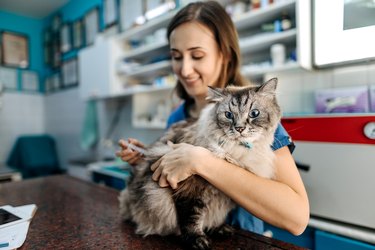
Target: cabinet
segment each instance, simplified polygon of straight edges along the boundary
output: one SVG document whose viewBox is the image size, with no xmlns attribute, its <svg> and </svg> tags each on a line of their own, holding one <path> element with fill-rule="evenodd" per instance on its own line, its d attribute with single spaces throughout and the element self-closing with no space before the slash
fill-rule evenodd
<svg viewBox="0 0 375 250">
<path fill-rule="evenodd" d="M 168 42 L 165 36 L 166 26 L 178 10 L 174 10 L 150 21 L 141 26 L 135 27 L 94 46 L 91 51 L 83 51 L 80 56 L 82 63 L 80 67 L 81 83 L 83 91 L 81 93 L 84 98 L 96 97 L 101 98 L 128 96 L 133 96 L 133 126 L 147 127 L 146 121 L 152 118 L 144 119 L 147 110 L 159 105 L 162 99 L 170 99 L 170 95 L 175 83 L 170 64 Z M 257 82 L 262 82 L 263 75 L 270 72 L 298 69 L 302 65 L 301 56 L 296 57 L 299 38 L 297 24 L 297 0 L 281 0 L 262 8 L 248 11 L 233 19 L 239 34 L 242 57 L 242 73 L 248 78 Z M 271 62 L 270 47 L 277 43 L 282 44 L 286 50 L 286 55 L 293 58 L 275 67 Z M 282 15 L 288 15 L 291 26 L 284 30 L 276 29 Z M 165 128 L 165 122 L 156 123 L 150 122 L 150 128 Z M 266 32 L 261 27 L 266 24 L 273 25 L 273 30 Z M 163 104 L 168 106 L 160 109 L 171 109 L 173 102 Z M 105 76 L 98 76 L 102 72 L 97 72 L 101 66 Z M 85 66 L 85 62 L 91 64 L 90 68 Z M 136 119 L 143 116 L 142 121 Z M 152 104 L 152 100 L 158 102 Z M 155 95 L 160 96 L 155 99 Z"/>
<path fill-rule="evenodd" d="M 375 246 L 370 243 L 365 242 L 361 241 L 355 239 L 342 236 L 315 228 L 311 226 L 307 227 L 304 233 L 299 236 L 295 236 L 286 231 L 272 226 L 268 224 L 265 224 L 265 230 L 272 231 L 272 237 L 287 242 L 303 247 L 314 250 L 330 250 L 334 249 L 347 250 L 375 250 Z"/>
<path fill-rule="evenodd" d="M 235 25 L 239 34 L 239 40 L 242 56 L 242 61 L 243 65 L 241 70 L 244 76 L 257 82 L 261 82 L 263 77 L 266 73 L 273 72 L 297 69 L 302 65 L 300 54 L 297 57 L 299 25 L 297 22 L 297 15 L 300 9 L 296 0 L 288 0 L 286 1 L 276 1 L 267 7 L 247 12 L 233 19 Z M 272 44 L 282 44 L 286 50 L 286 54 L 285 63 L 278 65 L 272 63 L 270 51 Z M 278 26 L 283 15 L 288 17 L 288 21 L 291 26 L 284 30 Z M 272 29 L 266 33 L 264 29 Z M 272 28 L 266 27 L 264 26 L 269 26 Z"/>
</svg>

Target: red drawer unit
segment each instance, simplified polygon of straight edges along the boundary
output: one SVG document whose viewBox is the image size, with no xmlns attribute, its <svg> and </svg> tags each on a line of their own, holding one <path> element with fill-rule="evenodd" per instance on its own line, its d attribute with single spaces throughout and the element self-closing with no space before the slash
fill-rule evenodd
<svg viewBox="0 0 375 250">
<path fill-rule="evenodd" d="M 328 219 L 365 227 L 375 229 L 375 201 L 374 197 L 375 183 L 374 179 L 375 173 L 375 115 L 360 115 L 356 114 L 349 115 L 337 115 L 282 118 L 282 123 L 285 128 L 292 138 L 296 145 L 293 156 L 298 166 L 302 166 L 300 173 L 309 196 L 311 214 Z"/>
<path fill-rule="evenodd" d="M 374 123 L 372 134 L 375 136 L 375 115 L 367 115 L 365 116 L 330 116 L 306 117 L 284 118 L 282 120 L 282 124 L 294 141 L 300 141 L 323 142 L 346 143 L 375 144 L 375 140 L 367 137 L 364 132 L 365 126 L 371 123 Z"/>
</svg>

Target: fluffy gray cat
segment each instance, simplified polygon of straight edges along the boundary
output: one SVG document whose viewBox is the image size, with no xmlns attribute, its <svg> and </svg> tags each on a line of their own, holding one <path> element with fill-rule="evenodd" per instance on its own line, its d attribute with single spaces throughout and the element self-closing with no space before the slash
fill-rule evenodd
<svg viewBox="0 0 375 250">
<path fill-rule="evenodd" d="M 133 177 L 129 180 L 128 185 L 120 194 L 120 212 L 124 219 L 134 221 L 137 227 L 136 232 L 145 236 L 153 234 L 164 235 L 176 234 L 181 235 L 184 242 L 189 248 L 198 249 L 210 249 L 210 242 L 207 232 L 230 233 L 230 228 L 224 224 L 227 214 L 235 205 L 232 200 L 201 177 L 194 175 L 179 184 L 177 189 L 159 187 L 157 182 L 153 181 L 151 177 L 153 173 L 150 169 L 151 165 L 166 153 L 172 150 L 168 145 L 168 141 L 175 143 L 186 143 L 207 148 L 216 156 L 265 178 L 274 178 L 273 160 L 274 156 L 271 146 L 274 139 L 274 134 L 281 117 L 281 112 L 275 94 L 278 79 L 274 78 L 259 87 L 252 86 L 238 87 L 230 86 L 222 90 L 209 88 L 207 99 L 209 103 L 202 111 L 198 120 L 180 122 L 174 125 L 157 141 L 146 149 L 145 160 L 138 164 L 134 169 Z"/>
</svg>

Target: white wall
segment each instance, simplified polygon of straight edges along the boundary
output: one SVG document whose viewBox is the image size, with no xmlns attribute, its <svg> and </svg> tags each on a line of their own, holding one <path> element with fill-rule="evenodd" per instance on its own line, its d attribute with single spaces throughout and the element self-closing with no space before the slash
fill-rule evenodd
<svg viewBox="0 0 375 250">
<path fill-rule="evenodd" d="M 54 137 L 57 143 L 57 147 L 60 163 L 65 167 L 70 159 L 90 155 L 90 152 L 84 152 L 80 147 L 80 133 L 82 125 L 85 103 L 79 100 L 77 88 L 73 88 L 50 94 L 45 97 L 45 122 L 46 132 Z"/>
<path fill-rule="evenodd" d="M 5 163 L 13 145 L 17 137 L 21 134 L 33 134 L 44 133 L 45 129 L 44 122 L 44 96 L 40 94 L 32 94 L 16 92 L 5 92 L 2 97 L 2 104 L 0 110 L 0 164 Z"/>
</svg>

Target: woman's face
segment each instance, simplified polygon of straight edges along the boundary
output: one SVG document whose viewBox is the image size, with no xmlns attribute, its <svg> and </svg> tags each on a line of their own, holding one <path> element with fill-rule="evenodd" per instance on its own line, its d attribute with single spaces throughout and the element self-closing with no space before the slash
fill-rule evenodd
<svg viewBox="0 0 375 250">
<path fill-rule="evenodd" d="M 197 22 L 189 22 L 181 25 L 172 31 L 170 38 L 170 46 L 172 61 L 172 67 L 179 80 L 189 95 L 195 99 L 200 98 L 205 98 L 207 91 L 207 86 L 215 86 L 217 82 L 222 69 L 223 62 L 223 58 L 213 34 L 207 27 Z"/>
</svg>

